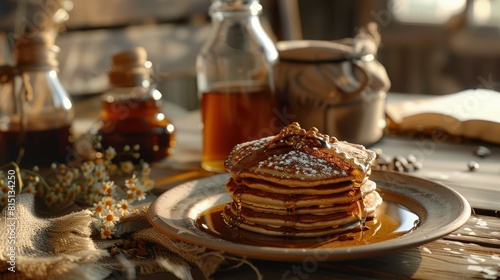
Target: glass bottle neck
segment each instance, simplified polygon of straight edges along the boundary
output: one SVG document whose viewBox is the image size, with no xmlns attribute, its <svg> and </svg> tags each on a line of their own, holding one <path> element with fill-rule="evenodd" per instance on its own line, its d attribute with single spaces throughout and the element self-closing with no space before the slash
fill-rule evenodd
<svg viewBox="0 0 500 280">
<path fill-rule="evenodd" d="M 221 21 L 225 19 L 232 18 L 245 18 L 251 16 L 257 16 L 261 14 L 262 10 L 262 6 L 258 0 L 217 0 L 213 1 L 209 11 L 209 13 L 214 21 Z"/>
</svg>

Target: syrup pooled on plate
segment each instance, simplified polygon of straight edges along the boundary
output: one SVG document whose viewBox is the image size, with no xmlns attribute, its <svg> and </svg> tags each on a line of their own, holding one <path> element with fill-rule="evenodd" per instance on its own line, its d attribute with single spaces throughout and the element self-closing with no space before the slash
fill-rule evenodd
<svg viewBox="0 0 500 280">
<path fill-rule="evenodd" d="M 400 237 L 412 231 L 418 226 L 419 220 L 418 216 L 403 206 L 389 200 L 384 202 L 375 212 L 374 218 L 367 218 L 364 225 L 357 226 L 353 230 L 340 234 L 331 234 L 323 236 L 307 238 L 298 238 L 291 236 L 273 236 L 251 232 L 240 228 L 230 226 L 223 220 L 222 213 L 227 204 L 222 204 L 211 207 L 200 213 L 195 221 L 195 226 L 199 229 L 211 235 L 236 244 L 285 248 L 336 248 L 351 247 L 376 243 Z"/>
</svg>

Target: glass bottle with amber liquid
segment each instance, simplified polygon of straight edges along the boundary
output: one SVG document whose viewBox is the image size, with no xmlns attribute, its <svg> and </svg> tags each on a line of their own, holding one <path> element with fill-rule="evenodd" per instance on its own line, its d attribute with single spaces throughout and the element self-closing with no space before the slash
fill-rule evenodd
<svg viewBox="0 0 500 280">
<path fill-rule="evenodd" d="M 262 6 L 258 0 L 213 0 L 209 12 L 212 19 L 212 31 L 205 44 L 200 51 L 196 61 L 198 91 L 201 102 L 201 110 L 203 126 L 203 143 L 202 166 L 206 171 L 224 172 L 224 162 L 232 148 L 237 144 L 258 138 L 275 134 L 279 128 L 276 124 L 273 111 L 277 104 L 274 91 L 273 68 L 278 59 L 278 53 L 272 40 L 262 27 L 259 17 L 262 11 Z"/>
<path fill-rule="evenodd" d="M 74 157 L 71 136 L 71 127 L 74 116 L 74 111 L 70 97 L 58 79 L 58 62 L 56 58 L 59 49 L 55 44 L 56 32 L 45 31 L 32 33 L 17 39 L 15 44 L 16 70 L 14 81 L 21 86 L 11 86 L 11 90 L 3 91 L 0 97 L 0 164 L 11 162 L 16 162 L 23 167 L 27 167 L 36 165 L 41 167 L 49 165 L 54 162 L 66 163 Z"/>
<path fill-rule="evenodd" d="M 101 113 L 102 124 L 98 132 L 102 139 L 101 144 L 104 149 L 111 146 L 118 151 L 124 150 L 125 146 L 133 147 L 138 145 L 140 158 L 147 162 L 153 162 L 161 160 L 169 156 L 175 143 L 174 136 L 174 126 L 162 111 L 162 94 L 150 83 L 151 67 L 151 62 L 147 61 L 147 54 L 145 48 L 137 47 L 117 54 L 112 57 L 113 66 L 108 75 L 111 86 L 110 90 L 103 94 Z"/>
</svg>

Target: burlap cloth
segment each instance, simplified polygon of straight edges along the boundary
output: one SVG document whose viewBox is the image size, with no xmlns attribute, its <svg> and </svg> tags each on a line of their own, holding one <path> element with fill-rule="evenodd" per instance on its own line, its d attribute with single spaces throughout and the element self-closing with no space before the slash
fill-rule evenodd
<svg viewBox="0 0 500 280">
<path fill-rule="evenodd" d="M 193 267 L 197 267 L 208 280 L 217 269 L 228 269 L 247 264 L 254 268 L 248 260 L 227 255 L 223 253 L 184 243 L 167 237 L 151 227 L 146 217 L 147 207 L 142 207 L 133 211 L 129 217 L 121 219 L 116 226 L 116 238 L 104 240 L 100 238 L 98 226 L 90 210 L 81 210 L 63 216 L 52 218 L 43 218 L 36 214 L 33 194 L 22 194 L 17 197 L 15 208 L 16 226 L 15 249 L 15 273 L 9 271 L 9 248 L 12 238 L 7 227 L 13 220 L 8 220 L 7 206 L 3 209 L 0 224 L 0 242 L 2 246 L 0 270 L 2 279 L 98 279 L 113 278 L 113 274 L 119 275 L 122 279 L 133 279 L 137 276 L 169 271 L 180 279 L 193 279 L 191 272 Z M 262 278 L 256 270 L 256 278 Z"/>
</svg>

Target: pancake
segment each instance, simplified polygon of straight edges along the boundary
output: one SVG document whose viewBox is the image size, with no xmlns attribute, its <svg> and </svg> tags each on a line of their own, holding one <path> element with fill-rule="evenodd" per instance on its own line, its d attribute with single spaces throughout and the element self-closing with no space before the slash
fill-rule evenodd
<svg viewBox="0 0 500 280">
<path fill-rule="evenodd" d="M 371 166 L 376 154 L 360 145 L 350 143 L 319 133 L 315 127 L 306 131 L 296 122 L 284 128 L 276 136 L 268 137 L 236 145 L 231 152 L 225 162 L 225 168 L 232 175 L 224 186 L 233 200 L 224 207 L 223 215 L 225 222 L 232 227 L 268 235 L 281 236 L 312 237 L 340 233 L 352 230 L 363 225 L 367 216 L 372 215 L 383 200 L 376 190 L 376 183 L 370 180 Z"/>
<path fill-rule="evenodd" d="M 320 195 L 325 195 L 347 191 L 353 189 L 354 185 L 351 181 L 347 181 L 336 184 L 333 184 L 329 186 L 311 187 L 293 187 L 293 194 Z M 258 189 L 269 193 L 284 194 L 290 194 L 291 190 L 289 186 L 283 186 L 274 183 L 252 178 L 244 178 L 242 184 L 247 186 L 253 189 Z"/>
<path fill-rule="evenodd" d="M 237 209 L 235 202 L 230 204 L 232 216 L 236 216 L 238 214 L 242 222 L 251 225 L 264 225 L 277 228 L 282 227 L 293 228 L 298 231 L 305 230 L 311 230 L 320 228 L 337 227 L 341 225 L 359 220 L 359 218 L 349 212 L 341 212 L 324 216 L 310 215 L 281 215 L 277 216 L 272 214 L 259 213 L 249 209 Z"/>
<path fill-rule="evenodd" d="M 230 207 L 226 207 L 223 212 L 223 217 L 225 221 L 227 221 L 228 225 L 239 228 L 245 230 L 256 233 L 275 236 L 296 237 L 303 238 L 316 237 L 331 234 L 338 234 L 342 233 L 358 228 L 362 225 L 362 222 L 358 220 L 350 223 L 346 223 L 339 226 L 334 227 L 330 227 L 315 229 L 306 229 L 298 230 L 293 227 L 273 227 L 268 225 L 262 224 L 253 224 L 246 222 L 241 222 L 237 223 L 233 221 L 236 216 L 235 216 Z"/>
<path fill-rule="evenodd" d="M 300 228 L 296 223 L 294 226 L 278 226 L 270 224 L 269 221 L 255 223 L 245 219 L 239 214 L 236 211 L 229 203 L 223 210 L 223 219 L 231 226 L 235 226 L 242 229 L 253 232 L 263 234 L 276 236 L 299 237 L 316 237 L 328 234 L 339 234 L 359 227 L 363 224 L 362 220 L 353 216 L 349 216 L 337 217 L 330 225 L 326 226 L 323 224 L 315 224 L 314 227 L 305 227 Z"/>
<path fill-rule="evenodd" d="M 234 178 L 255 178 L 293 187 L 308 187 L 348 181 L 361 182 L 367 177 L 376 154 L 360 145 L 350 143 L 319 133 L 315 127 L 306 132 L 296 122 L 284 128 L 278 135 L 264 138 L 236 145 L 231 152 L 225 162 L 225 168 Z"/>
<path fill-rule="evenodd" d="M 240 202 L 240 207 L 251 209 L 257 212 L 266 213 L 273 213 L 279 215 L 289 215 L 293 214 L 300 215 L 304 214 L 325 215 L 340 212 L 353 211 L 359 208 L 358 201 L 354 202 L 345 204 L 338 204 L 332 207 L 322 207 L 316 206 L 297 208 L 292 209 L 284 208 L 276 208 L 262 207 L 257 205 L 249 204 L 244 202 Z"/>
<path fill-rule="evenodd" d="M 239 184 L 231 177 L 226 184 L 225 187 L 227 191 L 233 199 L 235 201 L 265 208 L 278 209 L 291 209 L 315 206 L 322 208 L 331 208 L 336 205 L 353 203 L 362 199 L 363 193 L 367 194 L 375 190 L 376 184 L 372 181 L 368 181 L 364 183 L 358 188 L 350 188 L 349 190 L 337 193 L 322 195 L 303 195 L 295 193 L 295 188 L 289 188 L 288 194 L 274 193 L 263 191 L 259 189 L 255 189 L 247 185 Z"/>
</svg>

